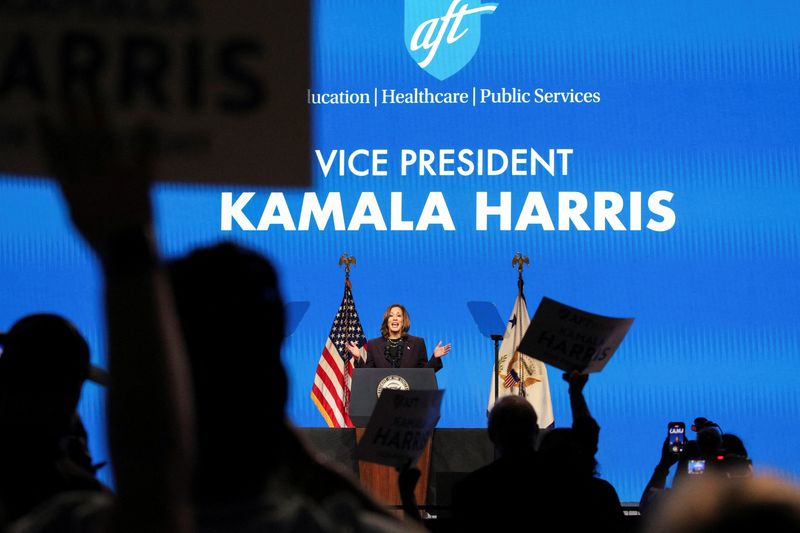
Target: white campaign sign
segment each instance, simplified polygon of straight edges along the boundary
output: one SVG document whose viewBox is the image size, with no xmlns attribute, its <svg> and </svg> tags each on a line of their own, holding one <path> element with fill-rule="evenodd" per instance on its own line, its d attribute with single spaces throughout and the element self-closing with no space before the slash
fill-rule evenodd
<svg viewBox="0 0 800 533">
<path fill-rule="evenodd" d="M 304 96 L 309 86 L 309 5 L 308 1 L 276 2 L 260 0 L 169 0 L 118 2 L 104 0 L 88 2 L 0 2 L 0 172 L 28 175 L 48 175 L 36 120 L 41 116 L 63 124 L 66 108 L 88 105 L 99 107 L 107 122 L 123 135 L 144 122 L 155 127 L 157 139 L 156 179 L 170 181 L 232 182 L 277 185 L 307 185 L 310 179 L 309 114 Z"/>
<path fill-rule="evenodd" d="M 566 371 L 578 370 L 586 373 L 599 372 L 606 365 L 621 343 L 635 319 L 629 318 L 613 318 L 587 312 L 544 297 L 540 303 L 520 344 L 518 351 Z"/>
</svg>

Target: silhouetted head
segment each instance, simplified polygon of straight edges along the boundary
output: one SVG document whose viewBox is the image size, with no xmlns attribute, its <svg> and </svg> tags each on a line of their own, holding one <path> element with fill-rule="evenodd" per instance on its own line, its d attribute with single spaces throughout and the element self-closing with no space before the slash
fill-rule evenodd
<svg viewBox="0 0 800 533">
<path fill-rule="evenodd" d="M 733 480 L 716 476 L 706 476 L 681 486 L 673 491 L 658 508 L 647 529 L 648 533 L 749 533 L 755 531 L 763 531 L 773 533 L 787 533 L 800 531 L 800 489 L 785 482 L 774 478 L 753 478 L 741 480 Z"/>
<path fill-rule="evenodd" d="M 594 476 L 597 464 L 592 450 L 587 449 L 581 442 L 576 432 L 571 428 L 557 428 L 547 432 L 541 440 L 538 450 L 546 467 L 552 466 L 565 475 L 574 476 Z"/>
<path fill-rule="evenodd" d="M 715 465 L 717 470 L 726 477 L 733 479 L 747 478 L 753 476 L 752 463 L 742 440 L 737 436 L 733 434 L 723 434 L 721 437 L 721 446 L 715 458 Z"/>
<path fill-rule="evenodd" d="M 676 487 L 704 476 L 718 476 L 733 479 L 748 478 L 752 476 L 752 464 L 742 440 L 734 434 L 721 434 L 717 428 L 706 428 L 698 431 L 698 437 L 696 441 L 688 441 L 679 461 L 673 486 Z M 690 466 L 690 461 L 694 461 L 691 465 L 698 465 L 697 460 L 702 463 L 703 476 L 698 475 Z"/>
<path fill-rule="evenodd" d="M 747 457 L 748 453 L 742 439 L 732 433 L 727 433 L 721 436 L 721 448 L 727 453 Z"/>
<path fill-rule="evenodd" d="M 531 451 L 533 450 L 538 433 L 537 415 L 533 407 L 525 398 L 515 395 L 509 395 L 501 398 L 497 401 L 489 413 L 488 426 L 489 437 L 502 455 Z"/>
<path fill-rule="evenodd" d="M 701 455 L 709 457 L 716 454 L 720 449 L 722 445 L 722 438 L 721 434 L 717 428 L 708 427 L 698 431 L 697 436 L 697 445 Z"/>
<path fill-rule="evenodd" d="M 270 262 L 258 254 L 229 243 L 197 250 L 183 258 L 172 262 L 169 267 L 176 306 L 190 363 L 194 389 L 198 443 L 198 492 L 201 499 L 218 499 L 227 495 L 235 499 L 236 492 L 260 485 L 270 462 L 274 460 L 275 437 L 284 426 L 284 410 L 287 397 L 287 379 L 280 358 L 280 349 L 284 334 L 284 310 L 276 273 Z"/>
<path fill-rule="evenodd" d="M 36 314 L 20 319 L 0 340 L 2 351 L 0 358 L 0 424 L 4 430 L 15 431 L 19 436 L 51 439 L 60 437 L 67 432 L 80 397 L 82 386 L 89 373 L 89 348 L 84 338 L 70 322 L 60 316 L 49 314 Z"/>
</svg>

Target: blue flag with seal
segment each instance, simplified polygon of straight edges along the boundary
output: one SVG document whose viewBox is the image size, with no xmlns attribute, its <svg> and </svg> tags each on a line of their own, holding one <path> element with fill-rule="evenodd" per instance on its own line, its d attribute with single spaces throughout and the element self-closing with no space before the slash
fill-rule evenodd
<svg viewBox="0 0 800 533">
<path fill-rule="evenodd" d="M 439 80 L 443 80 L 453 75 L 466 66 L 476 53 L 481 40 L 481 15 L 492 14 L 497 8 L 497 4 L 466 0 L 405 0 L 404 37 L 407 50 L 418 66 Z"/>
</svg>

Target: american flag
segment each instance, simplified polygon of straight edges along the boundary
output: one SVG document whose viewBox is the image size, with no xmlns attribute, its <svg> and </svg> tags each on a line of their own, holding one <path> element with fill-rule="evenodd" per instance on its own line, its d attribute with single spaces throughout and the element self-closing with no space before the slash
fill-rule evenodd
<svg viewBox="0 0 800 533">
<path fill-rule="evenodd" d="M 311 394 L 313 400 L 329 427 L 340 428 L 353 426 L 348 414 L 350 397 L 352 372 L 355 363 L 351 354 L 346 347 L 346 343 L 353 341 L 361 347 L 362 358 L 366 351 L 366 339 L 355 306 L 350 285 L 346 284 L 344 296 L 336 315 L 317 367 Z"/>
<path fill-rule="evenodd" d="M 511 369 L 504 381 L 505 388 L 510 388 L 516 385 L 520 382 L 520 378 L 515 369 Z"/>
</svg>

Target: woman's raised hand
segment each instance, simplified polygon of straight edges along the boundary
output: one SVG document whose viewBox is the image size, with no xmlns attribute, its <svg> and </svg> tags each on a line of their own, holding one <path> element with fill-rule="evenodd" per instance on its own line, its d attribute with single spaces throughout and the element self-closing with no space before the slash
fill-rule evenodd
<svg viewBox="0 0 800 533">
<path fill-rule="evenodd" d="M 443 346 L 440 340 L 435 348 L 433 354 L 434 357 L 437 358 L 441 357 L 447 354 L 451 349 L 452 345 L 449 343 Z"/>
</svg>

